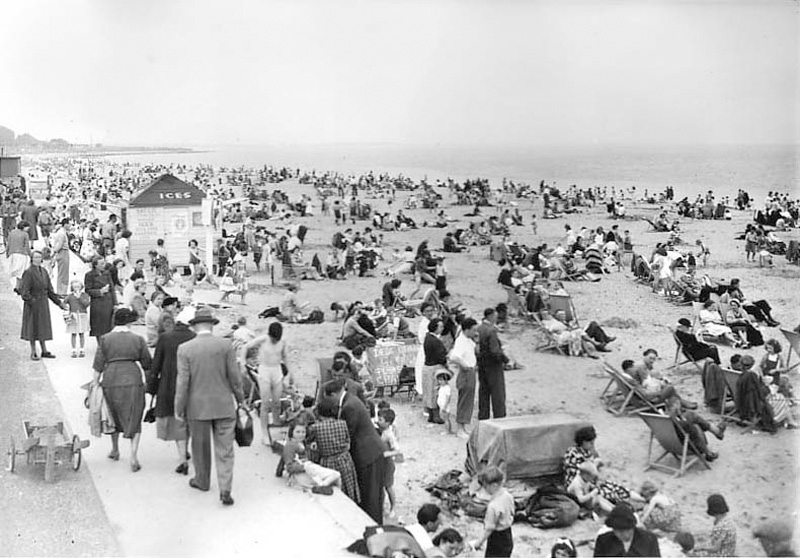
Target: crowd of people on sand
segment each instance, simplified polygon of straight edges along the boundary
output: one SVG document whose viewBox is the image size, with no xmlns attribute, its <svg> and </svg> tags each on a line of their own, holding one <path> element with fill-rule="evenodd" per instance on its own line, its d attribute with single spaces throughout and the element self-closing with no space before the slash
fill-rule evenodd
<svg viewBox="0 0 800 558">
<path fill-rule="evenodd" d="M 429 426 L 467 440 L 478 400 L 477 420 L 506 417 L 505 371 L 518 366 L 499 338 L 510 317 L 528 318 L 570 356 L 599 357 L 614 340 L 595 320 L 581 327 L 571 305 L 558 306 L 555 301 L 569 299 L 563 282 L 600 279 L 629 265 L 635 276 L 672 302 L 699 304 L 697 311 L 675 324 L 674 337 L 685 355 L 701 367 L 706 407 L 726 411 L 723 362 L 711 338 L 729 343 L 740 351 L 730 360 L 730 369 L 742 372 L 735 397 L 739 421 L 775 433 L 780 427 L 797 428 L 797 410 L 782 345 L 769 330 L 779 325 L 768 301 L 747 299 L 737 278 L 725 283 L 696 273 L 699 262 L 706 268 L 711 252 L 701 239 L 692 250 L 681 249 L 677 223 L 663 210 L 653 226 L 672 235 L 646 257 L 636 254 L 630 230 L 564 226 L 565 236 L 555 247 L 521 245 L 509 241 L 512 229 L 525 228 L 523 214 L 506 199 L 542 199 L 542 218 L 553 218 L 602 203 L 614 220 L 627 219 L 626 200 L 668 203 L 675 198 L 671 186 L 658 196 L 633 189 L 558 187 L 541 182 L 539 188 L 504 180 L 502 189 L 493 192 L 487 180 L 416 182 L 407 177 L 368 173 L 358 177 L 269 167 L 253 170 L 124 165 L 104 175 L 89 162 L 53 162 L 51 170 L 75 177 L 52 186 L 50 198 L 38 206 L 22 192 L 4 189 L 0 212 L 11 286 L 24 300 L 21 338 L 30 342 L 31 359 L 56 358 L 46 345 L 52 338 L 49 302 L 62 308 L 74 359 L 87 356 L 86 334 L 96 339 L 90 400 L 103 402 L 92 431 L 111 435 L 110 460 L 120 460 L 119 435 L 130 440 L 131 472 L 139 471 L 138 447 L 144 420 L 155 421 L 159 439 L 176 444 L 176 474 L 188 475 L 192 464 L 191 489 L 209 491 L 213 455 L 222 505 L 231 505 L 235 430 L 240 411 L 259 411 L 263 443 L 281 454 L 277 473 L 289 484 L 327 495 L 336 486 L 379 524 L 398 521 L 394 484 L 395 464 L 404 460 L 397 419 L 368 356 L 371 347 L 406 339 L 417 344 L 413 375 L 399 378 L 421 399 Z M 595 427 L 580 428 L 563 457 L 563 476 L 557 490 L 585 517 L 605 522 L 594 543 L 595 556 L 659 556 L 659 535 L 672 537 L 689 556 L 731 556 L 735 553 L 737 532 L 724 497 L 715 493 L 706 498 L 711 530 L 698 547 L 682 519 L 681 507 L 652 480 L 635 490 L 611 478 L 595 448 Z M 95 209 L 122 202 L 164 171 L 192 173 L 196 184 L 221 199 L 235 199 L 234 188 L 258 203 L 235 203 L 223 206 L 224 233 L 213 250 L 214 269 L 208 269 L 196 239 L 189 242 L 189 276 L 177 277 L 161 240 L 149 251 L 150 261 L 131 261 L 130 246 L 136 239 L 112 211 L 104 222 L 94 216 Z M 382 260 L 386 282 L 372 301 L 332 302 L 333 319 L 343 318 L 339 349 L 331 358 L 316 396 L 300 395 L 282 323 L 313 323 L 325 314 L 297 299 L 301 280 L 341 280 L 373 274 Z M 404 526 L 409 546 L 386 556 L 455 556 L 465 549 L 485 549 L 485 556 L 511 556 L 516 509 L 501 469 L 486 467 L 476 477 L 487 498 L 482 535 L 470 542 L 452 527 L 442 528 L 445 513 L 434 503 L 421 506 L 414 524 Z M 689 437 L 693 450 L 708 462 L 720 457 L 709 445 L 706 432 L 723 442 L 728 422 L 709 422 L 665 374 L 654 369 L 658 352 L 647 348 L 640 361 L 623 360 L 620 374 Z M 259 336 L 242 317 L 224 337 L 213 332 L 219 321 L 212 307 L 193 302 L 194 286 L 206 281 L 219 289 L 223 303 L 234 293 L 246 304 L 249 253 L 257 273 L 272 271 L 279 261 L 284 278 L 292 282 L 279 306 L 261 315 L 275 318 Z M 486 243 L 500 269 L 497 281 L 509 298 L 473 317 L 449 292 L 446 257 Z M 391 208 L 397 190 L 411 190 L 422 207 L 439 213 L 419 225 L 445 229 L 456 223 L 441 208 L 447 187 L 451 204 L 474 206 L 468 226 L 444 233 L 441 249 L 432 250 L 427 241 L 388 254 L 383 236 L 419 226 L 399 207 L 394 214 L 376 212 L 365 200 L 382 198 Z M 314 201 L 304 195 L 295 203 L 279 191 L 264 200 L 260 188 L 294 178 L 317 187 L 321 216 L 337 225 L 325 263 L 303 252 L 308 228 L 292 218 L 313 213 Z M 771 194 L 762 216 L 779 229 L 797 225 L 797 202 Z M 686 198 L 676 204 L 680 216 L 726 218 L 728 199 L 716 203 L 711 192 L 690 204 Z M 787 555 L 792 529 L 771 522 L 755 530 L 768 555 Z M 744 233 L 747 254 L 774 241 L 759 220 Z M 577 556 L 577 544 L 566 537 L 554 542 L 551 556 Z M 82 281 L 69 278 L 71 252 L 91 266 Z M 742 190 L 735 199 L 739 210 L 748 208 L 753 200 Z M 759 362 L 746 351 L 763 346 L 765 351 Z M 258 223 L 271 218 L 281 224 L 272 230 Z M 273 428 L 283 428 L 284 438 L 272 438 Z M 180 282 L 183 297 L 168 294 Z M 402 293 L 405 276 L 414 290 Z M 528 221 L 536 234 L 536 214 Z M 356 221 L 368 222 L 361 232 Z"/>
</svg>

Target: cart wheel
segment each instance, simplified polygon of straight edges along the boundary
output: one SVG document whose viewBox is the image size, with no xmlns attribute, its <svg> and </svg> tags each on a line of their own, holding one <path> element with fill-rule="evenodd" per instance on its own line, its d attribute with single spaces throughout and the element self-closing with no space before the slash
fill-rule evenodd
<svg viewBox="0 0 800 558">
<path fill-rule="evenodd" d="M 9 445 L 7 451 L 7 465 L 6 470 L 13 473 L 15 470 L 16 454 L 16 450 L 14 441 L 13 437 L 9 437 Z"/>
<path fill-rule="evenodd" d="M 80 446 L 80 441 L 77 435 L 74 435 L 72 440 L 73 444 L 73 448 L 78 448 L 73 450 L 72 455 L 72 467 L 74 471 L 79 471 L 82 461 L 82 451 L 79 446 Z"/>
</svg>

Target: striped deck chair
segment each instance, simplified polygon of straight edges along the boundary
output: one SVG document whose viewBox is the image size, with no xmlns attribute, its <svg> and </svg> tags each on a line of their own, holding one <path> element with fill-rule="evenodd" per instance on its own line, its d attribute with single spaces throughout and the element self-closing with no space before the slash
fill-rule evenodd
<svg viewBox="0 0 800 558">
<path fill-rule="evenodd" d="M 648 463 L 645 470 L 655 469 L 672 474 L 675 477 L 680 477 L 695 465 L 700 463 L 707 469 L 712 469 L 707 461 L 693 445 L 688 435 L 671 417 L 659 414 L 639 413 L 639 417 L 643 420 L 650 430 L 650 438 L 648 452 Z M 664 451 L 658 458 L 653 459 L 653 445 L 654 439 L 658 441 Z M 670 456 L 674 457 L 678 462 L 678 466 L 671 466 L 661 461 Z"/>
<path fill-rule="evenodd" d="M 791 357 L 793 352 L 800 358 L 800 333 L 798 333 L 781 328 L 781 331 L 786 338 L 790 348 L 787 354 L 787 359 L 786 363 L 787 371 L 790 371 L 799 366 L 800 366 L 800 361 L 790 366 Z"/>
<path fill-rule="evenodd" d="M 648 400 L 646 395 L 638 385 L 608 363 L 603 362 L 604 370 L 610 376 L 610 380 L 600 397 L 604 403 L 607 410 L 616 416 L 637 414 L 643 411 L 648 411 L 659 415 L 664 407 L 664 403 L 656 404 Z"/>
<path fill-rule="evenodd" d="M 600 274 L 604 273 L 603 257 L 599 249 L 592 247 L 585 249 L 584 256 L 586 269 L 593 273 Z"/>
</svg>

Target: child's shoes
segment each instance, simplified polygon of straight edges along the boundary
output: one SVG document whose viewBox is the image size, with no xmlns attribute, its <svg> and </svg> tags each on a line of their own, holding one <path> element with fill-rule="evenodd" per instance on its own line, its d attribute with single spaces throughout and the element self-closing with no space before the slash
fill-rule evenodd
<svg viewBox="0 0 800 558">
<path fill-rule="evenodd" d="M 71 352 L 71 358 L 76 358 L 78 355 L 77 351 L 73 349 Z"/>
</svg>

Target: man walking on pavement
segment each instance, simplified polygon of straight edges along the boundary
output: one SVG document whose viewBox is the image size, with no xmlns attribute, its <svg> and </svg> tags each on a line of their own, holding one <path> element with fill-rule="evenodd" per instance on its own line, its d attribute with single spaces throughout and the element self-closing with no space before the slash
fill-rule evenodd
<svg viewBox="0 0 800 558">
<path fill-rule="evenodd" d="M 479 387 L 478 416 L 479 420 L 485 420 L 490 418 L 490 406 L 493 419 L 506 417 L 504 367 L 508 359 L 504 353 L 497 332 L 496 324 L 497 314 L 495 308 L 486 308 L 483 321 L 478 327 L 479 346 L 477 359 Z"/>
<path fill-rule="evenodd" d="M 177 352 L 178 372 L 174 407 L 176 418 L 189 421 L 195 477 L 188 482 L 191 487 L 203 491 L 208 491 L 210 487 L 211 455 L 211 437 L 213 432 L 214 452 L 221 503 L 228 506 L 235 504 L 231 495 L 234 461 L 234 434 L 236 419 L 236 407 L 234 400 L 240 405 L 244 399 L 241 376 L 236 360 L 236 356 L 230 340 L 213 336 L 213 326 L 219 323 L 209 308 L 200 308 L 189 322 L 197 334 L 195 338 L 180 345 Z"/>
<path fill-rule="evenodd" d="M 51 239 L 51 250 L 57 266 L 56 292 L 60 295 L 64 295 L 68 294 L 69 284 L 69 274 L 70 260 L 69 239 L 68 234 L 71 228 L 71 224 L 69 219 L 65 218 L 60 222 L 61 226 L 53 235 Z"/>
</svg>

